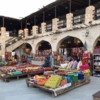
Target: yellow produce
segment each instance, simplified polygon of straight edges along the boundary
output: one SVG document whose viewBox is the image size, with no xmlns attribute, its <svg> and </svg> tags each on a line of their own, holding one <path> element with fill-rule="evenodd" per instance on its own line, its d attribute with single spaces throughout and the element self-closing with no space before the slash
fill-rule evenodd
<svg viewBox="0 0 100 100">
<path fill-rule="evenodd" d="M 84 73 L 90 73 L 90 72 L 89 68 L 88 70 L 84 70 Z"/>
<path fill-rule="evenodd" d="M 60 83 L 62 79 L 62 77 L 57 75 L 52 75 L 47 81 L 44 85 L 45 86 L 49 88 L 53 88 L 54 89 L 58 87 L 59 87 Z"/>
</svg>

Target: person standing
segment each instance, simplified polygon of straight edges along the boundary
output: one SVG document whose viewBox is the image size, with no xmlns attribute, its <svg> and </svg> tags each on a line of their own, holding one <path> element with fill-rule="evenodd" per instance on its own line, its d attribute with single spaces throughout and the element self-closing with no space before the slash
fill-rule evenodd
<svg viewBox="0 0 100 100">
<path fill-rule="evenodd" d="M 50 57 L 48 56 L 46 56 L 45 60 L 45 64 L 44 62 L 43 67 L 50 67 Z"/>
</svg>

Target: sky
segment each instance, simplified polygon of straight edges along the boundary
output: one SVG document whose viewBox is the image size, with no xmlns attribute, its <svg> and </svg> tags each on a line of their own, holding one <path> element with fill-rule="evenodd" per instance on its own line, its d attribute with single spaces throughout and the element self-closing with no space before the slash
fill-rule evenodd
<svg viewBox="0 0 100 100">
<path fill-rule="evenodd" d="M 41 8 L 44 8 L 42 7 L 52 2 L 57 1 L 55 0 L 0 0 L 0 16 L 5 16 L 14 18 L 21 19 L 37 11 Z"/>
</svg>

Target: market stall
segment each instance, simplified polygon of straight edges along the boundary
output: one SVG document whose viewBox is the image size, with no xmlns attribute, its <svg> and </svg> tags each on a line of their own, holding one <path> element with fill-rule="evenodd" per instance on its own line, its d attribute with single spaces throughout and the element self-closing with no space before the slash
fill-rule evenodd
<svg viewBox="0 0 100 100">
<path fill-rule="evenodd" d="M 81 86 L 89 83 L 90 81 L 90 73 L 89 75 L 90 71 L 88 70 L 81 71 L 73 70 L 69 71 L 65 70 L 61 71 L 62 70 L 58 70 L 54 71 L 55 72 L 51 71 L 46 73 L 43 74 L 45 75 L 39 75 L 41 76 L 37 75 L 34 75 L 36 76 L 27 79 L 26 81 L 28 88 L 29 86 L 38 87 L 40 89 L 47 91 L 52 93 L 52 96 L 57 96 L 71 90 Z"/>
<path fill-rule="evenodd" d="M 36 51 L 34 55 L 33 54 L 32 64 L 43 66 L 43 65 L 45 62 L 46 57 L 50 55 L 52 52 L 51 44 L 49 42 L 45 41 L 42 41 L 38 43 L 36 47 Z M 49 66 L 48 65 L 48 67 L 49 67 Z"/>
<path fill-rule="evenodd" d="M 54 65 L 60 65 L 60 64 L 65 62 L 63 61 L 70 60 L 71 57 L 76 57 L 78 61 L 82 59 L 82 57 L 84 50 L 84 46 L 81 40 L 77 38 L 68 36 L 68 37 L 65 38 L 61 40 L 58 44 L 58 50 L 55 52 L 53 52 L 54 58 Z"/>
<path fill-rule="evenodd" d="M 25 64 L 23 64 L 19 66 L 7 66 L 0 68 L 0 76 L 3 81 L 9 81 L 13 78 L 15 78 L 19 79 L 19 77 L 27 76 L 28 77 L 32 75 L 40 74 L 44 74 L 42 73 L 47 70 L 48 71 L 49 70 L 53 70 L 53 68 L 45 68 L 38 66 L 33 65 L 29 63 Z"/>
</svg>

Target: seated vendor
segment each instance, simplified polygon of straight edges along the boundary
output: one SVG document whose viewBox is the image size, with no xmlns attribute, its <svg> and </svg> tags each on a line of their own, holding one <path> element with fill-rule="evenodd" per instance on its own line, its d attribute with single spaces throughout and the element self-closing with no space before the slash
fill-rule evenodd
<svg viewBox="0 0 100 100">
<path fill-rule="evenodd" d="M 71 58 L 70 61 L 69 61 L 67 69 L 70 70 L 71 69 L 73 64 L 73 60 Z"/>
<path fill-rule="evenodd" d="M 80 70 L 80 66 L 82 66 L 82 62 L 81 59 L 78 63 L 77 68 L 77 70 Z"/>
<path fill-rule="evenodd" d="M 90 68 L 89 69 L 88 59 L 87 58 L 83 58 L 82 61 L 82 65 L 80 66 L 80 70 L 89 70 Z"/>
<path fill-rule="evenodd" d="M 75 56 L 73 59 L 72 69 L 76 69 L 77 67 L 78 62 Z"/>
</svg>

